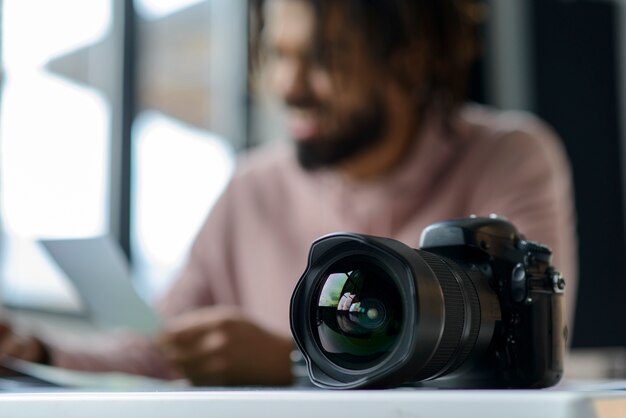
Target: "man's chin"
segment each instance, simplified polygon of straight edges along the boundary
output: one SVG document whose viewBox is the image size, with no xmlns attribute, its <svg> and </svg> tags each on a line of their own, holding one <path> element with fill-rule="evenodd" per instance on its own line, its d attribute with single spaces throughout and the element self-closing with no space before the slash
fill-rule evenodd
<svg viewBox="0 0 626 418">
<path fill-rule="evenodd" d="M 359 153 L 365 150 L 361 147 L 346 147 L 344 144 L 333 141 L 328 138 L 319 138 L 304 141 L 296 141 L 296 154 L 299 164 L 306 170 L 310 171 L 327 168 L 333 168 L 354 157 Z"/>
<path fill-rule="evenodd" d="M 298 138 L 294 140 L 297 159 L 301 167 L 306 170 L 311 171 L 323 168 L 331 167 L 337 163 L 335 157 L 329 151 L 328 147 L 324 147 L 323 140 L 319 138 L 308 138 L 304 140 Z"/>
<path fill-rule="evenodd" d="M 372 101 L 372 105 L 367 112 L 354 116 L 352 121 L 342 133 L 337 132 L 333 135 L 323 135 L 315 128 L 320 128 L 313 123 L 309 124 L 302 123 L 299 127 L 310 127 L 310 130 L 291 130 L 294 137 L 298 161 L 303 168 L 309 170 L 324 168 L 332 168 L 349 161 L 370 150 L 385 138 L 385 133 L 387 125 L 387 118 L 386 109 L 376 101 Z"/>
</svg>

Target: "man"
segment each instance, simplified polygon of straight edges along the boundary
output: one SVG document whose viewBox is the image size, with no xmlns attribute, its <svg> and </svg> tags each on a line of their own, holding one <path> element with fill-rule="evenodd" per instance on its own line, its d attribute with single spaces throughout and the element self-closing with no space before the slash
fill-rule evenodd
<svg viewBox="0 0 626 418">
<path fill-rule="evenodd" d="M 292 141 L 264 148 L 245 159 L 199 233 L 184 270 L 159 306 L 167 327 L 156 341 L 135 337 L 116 340 L 106 347 L 73 349 L 27 337 L 19 337 L 7 326 L 0 334 L 0 352 L 66 367 L 90 370 L 119 370 L 164 377 L 184 376 L 197 385 L 288 384 L 291 380 L 289 354 L 292 348 L 288 312 L 289 300 L 295 284 L 306 265 L 309 246 L 315 238 L 334 231 L 350 231 L 392 237 L 416 247 L 424 226 L 445 219 L 496 213 L 511 220 L 526 237 L 548 244 L 555 253 L 554 262 L 575 287 L 575 248 L 574 219 L 568 163 L 556 137 L 535 118 L 517 113 L 500 113 L 474 105 L 464 105 L 462 92 L 467 72 L 476 50 L 475 34 L 480 8 L 471 0 L 270 0 L 256 2 L 258 38 L 260 77 L 285 104 Z"/>
</svg>

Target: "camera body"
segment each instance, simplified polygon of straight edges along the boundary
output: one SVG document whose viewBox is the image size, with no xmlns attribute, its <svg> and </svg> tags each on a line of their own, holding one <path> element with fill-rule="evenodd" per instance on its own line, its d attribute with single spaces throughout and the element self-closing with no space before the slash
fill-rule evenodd
<svg viewBox="0 0 626 418">
<path fill-rule="evenodd" d="M 447 388 L 541 388 L 556 384 L 563 374 L 563 360 L 567 331 L 563 321 L 563 292 L 566 284 L 561 276 L 550 264 L 551 252 L 546 246 L 525 239 L 512 224 L 503 219 L 471 217 L 432 224 L 424 230 L 418 251 L 392 239 L 347 233 L 330 234 L 319 239 L 312 245 L 308 265 L 295 290 L 291 302 L 291 327 L 296 342 L 306 360 L 311 380 L 318 386 L 329 388 L 376 388 L 408 385 Z"/>
</svg>

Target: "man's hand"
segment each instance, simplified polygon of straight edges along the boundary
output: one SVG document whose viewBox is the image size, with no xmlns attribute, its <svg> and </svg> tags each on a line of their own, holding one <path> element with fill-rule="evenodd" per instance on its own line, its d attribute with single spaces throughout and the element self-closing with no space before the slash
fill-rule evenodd
<svg viewBox="0 0 626 418">
<path fill-rule="evenodd" d="M 16 332 L 14 330 L 10 325 L 4 322 L 0 322 L 0 360 L 10 356 L 11 357 L 33 362 L 40 362 L 44 360 L 46 356 L 46 352 L 42 343 L 37 339 L 29 335 L 23 335 Z"/>
<path fill-rule="evenodd" d="M 166 356 L 178 371 L 195 385 L 203 386 L 226 385 L 286 385 L 292 382 L 290 355 L 292 348 L 291 337 L 277 335 L 262 328 L 247 318 L 237 309 L 224 307 L 208 307 L 185 314 L 171 321 L 160 339 L 161 344 Z"/>
</svg>

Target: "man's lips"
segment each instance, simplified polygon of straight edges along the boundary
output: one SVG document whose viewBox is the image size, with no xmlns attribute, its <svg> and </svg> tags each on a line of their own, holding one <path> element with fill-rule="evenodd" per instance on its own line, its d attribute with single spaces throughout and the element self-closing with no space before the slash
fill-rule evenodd
<svg viewBox="0 0 626 418">
<path fill-rule="evenodd" d="M 319 136 L 321 129 L 321 125 L 317 116 L 309 113 L 294 113 L 289 116 L 288 123 L 289 129 L 295 140 L 309 140 Z"/>
</svg>

